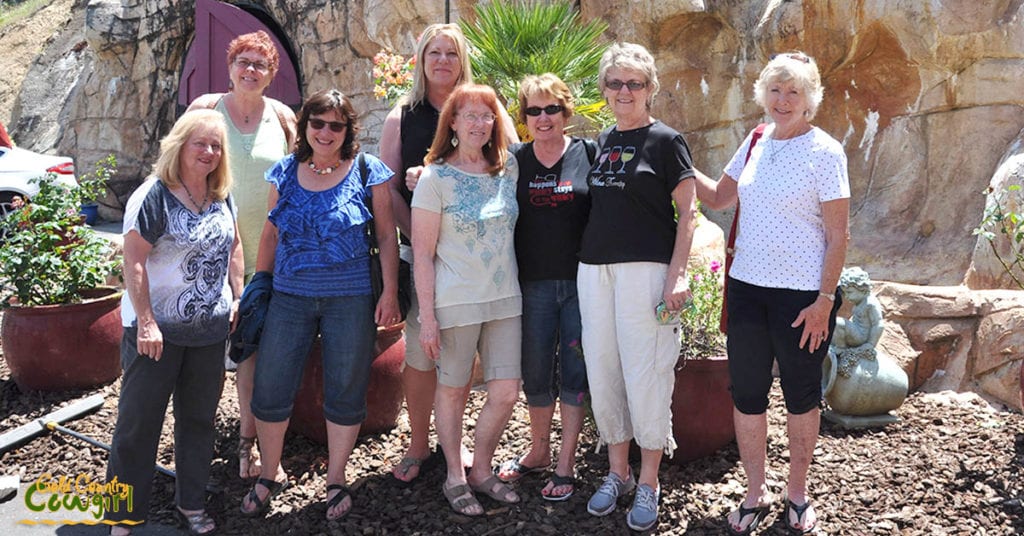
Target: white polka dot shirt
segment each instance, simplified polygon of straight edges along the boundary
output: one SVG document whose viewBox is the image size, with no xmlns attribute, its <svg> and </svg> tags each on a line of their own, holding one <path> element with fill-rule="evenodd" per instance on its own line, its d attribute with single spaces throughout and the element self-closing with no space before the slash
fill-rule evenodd
<svg viewBox="0 0 1024 536">
<path fill-rule="evenodd" d="M 757 286 L 801 290 L 819 290 L 826 246 L 821 202 L 850 197 L 850 191 L 846 156 L 840 143 L 816 126 L 803 135 L 785 140 L 772 140 L 773 124 L 768 126 L 753 150 L 748 163 L 744 164 L 750 140 L 749 134 L 724 171 L 730 180 L 738 180 L 738 192 L 741 208 L 735 247 L 735 255 L 729 276 Z"/>
</svg>

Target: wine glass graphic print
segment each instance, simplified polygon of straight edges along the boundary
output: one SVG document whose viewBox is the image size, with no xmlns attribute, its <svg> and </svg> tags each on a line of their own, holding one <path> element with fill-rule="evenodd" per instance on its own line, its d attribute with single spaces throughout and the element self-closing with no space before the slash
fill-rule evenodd
<svg viewBox="0 0 1024 536">
<path fill-rule="evenodd" d="M 609 155 L 609 159 L 610 163 L 609 168 L 609 173 L 615 173 L 614 168 L 614 163 L 618 162 L 622 153 L 622 146 L 614 146 L 611 151 Z"/>
<path fill-rule="evenodd" d="M 608 150 L 604 150 L 599 157 L 599 164 L 597 168 L 598 171 L 600 172 L 602 168 L 608 157 L 609 152 Z"/>
<path fill-rule="evenodd" d="M 623 174 L 625 173 L 624 169 L 625 169 L 627 163 L 631 161 L 634 157 L 636 152 L 636 147 L 632 146 L 628 146 L 623 149 L 621 156 L 622 163 L 618 173 Z"/>
</svg>

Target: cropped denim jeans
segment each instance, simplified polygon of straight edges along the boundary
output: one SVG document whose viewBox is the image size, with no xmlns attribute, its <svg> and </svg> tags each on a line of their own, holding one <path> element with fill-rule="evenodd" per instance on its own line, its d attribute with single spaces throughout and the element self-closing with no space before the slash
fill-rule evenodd
<svg viewBox="0 0 1024 536">
<path fill-rule="evenodd" d="M 523 387 L 529 406 L 546 407 L 553 405 L 556 395 L 563 403 L 574 406 L 582 406 L 587 389 L 587 373 L 582 348 L 582 329 L 576 280 L 543 280 L 522 282 L 523 305 L 522 328 L 523 333 L 522 354 L 522 367 Z"/>
<path fill-rule="evenodd" d="M 295 397 L 301 382 L 306 360 L 317 334 L 321 337 L 323 362 L 324 416 L 328 421 L 343 426 L 360 424 L 366 416 L 366 394 L 372 361 L 376 327 L 373 319 L 374 305 L 371 295 L 317 298 L 294 295 L 274 290 L 259 347 L 259 358 L 256 365 L 252 410 L 257 419 L 267 422 L 282 422 L 290 417 Z"/>
</svg>

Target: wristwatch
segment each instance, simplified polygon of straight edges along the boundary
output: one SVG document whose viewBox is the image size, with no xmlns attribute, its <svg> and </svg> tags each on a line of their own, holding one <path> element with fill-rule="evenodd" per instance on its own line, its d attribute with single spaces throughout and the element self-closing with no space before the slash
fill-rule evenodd
<svg viewBox="0 0 1024 536">
<path fill-rule="evenodd" d="M 830 301 L 833 302 L 835 301 L 835 294 L 833 293 L 827 293 L 823 291 L 819 291 L 819 296 L 824 297 Z"/>
</svg>

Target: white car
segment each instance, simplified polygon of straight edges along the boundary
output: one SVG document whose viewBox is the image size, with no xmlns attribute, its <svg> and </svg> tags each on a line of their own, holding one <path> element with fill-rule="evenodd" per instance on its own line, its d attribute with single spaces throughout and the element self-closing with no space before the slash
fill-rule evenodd
<svg viewBox="0 0 1024 536">
<path fill-rule="evenodd" d="M 77 184 L 77 180 L 74 174 L 74 167 L 73 160 L 68 157 L 46 155 L 15 147 L 11 148 L 0 146 L 0 218 L 9 213 L 11 200 L 16 195 L 31 199 L 38 191 L 38 185 L 30 182 L 30 179 L 42 177 L 49 172 L 54 173 L 58 182 L 73 186 Z"/>
</svg>

